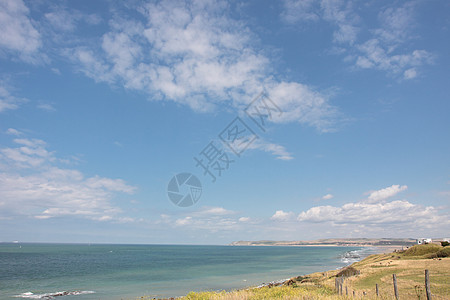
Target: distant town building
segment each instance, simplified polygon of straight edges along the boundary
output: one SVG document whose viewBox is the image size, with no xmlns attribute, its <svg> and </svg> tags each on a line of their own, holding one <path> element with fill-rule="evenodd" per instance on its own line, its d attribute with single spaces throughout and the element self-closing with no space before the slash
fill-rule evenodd
<svg viewBox="0 0 450 300">
<path fill-rule="evenodd" d="M 418 245 L 423 244 L 428 244 L 432 243 L 432 239 L 430 238 L 420 238 L 416 240 Z"/>
</svg>

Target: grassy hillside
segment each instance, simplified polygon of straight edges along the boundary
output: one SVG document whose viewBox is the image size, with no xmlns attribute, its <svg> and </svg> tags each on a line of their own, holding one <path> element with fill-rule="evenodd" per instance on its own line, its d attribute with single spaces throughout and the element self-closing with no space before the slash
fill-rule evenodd
<svg viewBox="0 0 450 300">
<path fill-rule="evenodd" d="M 450 247 L 445 248 L 435 245 L 417 245 L 403 252 L 399 252 L 381 255 L 372 255 L 363 260 L 352 265 L 355 269 L 360 270 L 360 275 L 347 278 L 345 285 L 350 289 L 354 290 L 358 293 L 365 292 L 369 296 L 375 297 L 375 285 L 378 284 L 380 295 L 387 299 L 392 299 L 394 295 L 393 288 L 393 273 L 397 276 L 398 287 L 400 298 L 407 299 L 426 299 L 424 284 L 424 273 L 425 269 L 429 269 L 432 294 L 446 298 L 450 295 L 450 257 L 446 257 L 436 258 L 438 253 L 449 253 Z"/>
<path fill-rule="evenodd" d="M 258 288 L 252 288 L 244 290 L 229 292 L 204 292 L 196 293 L 192 292 L 179 299 L 188 300 L 225 299 L 335 299 L 375 299 L 394 299 L 392 274 L 396 274 L 400 299 L 426 299 L 424 281 L 424 270 L 428 269 L 430 273 L 431 289 L 434 299 L 450 299 L 450 247 L 443 247 L 436 245 L 417 245 L 405 251 L 386 254 L 372 255 L 361 261 L 353 264 L 347 272 L 340 270 L 312 274 L 302 277 L 293 278 L 281 286 Z M 335 277 L 344 273 L 347 276 L 344 281 L 343 288 L 343 295 L 339 296 L 335 291 Z M 378 283 L 380 296 L 376 298 L 375 287 Z"/>
</svg>

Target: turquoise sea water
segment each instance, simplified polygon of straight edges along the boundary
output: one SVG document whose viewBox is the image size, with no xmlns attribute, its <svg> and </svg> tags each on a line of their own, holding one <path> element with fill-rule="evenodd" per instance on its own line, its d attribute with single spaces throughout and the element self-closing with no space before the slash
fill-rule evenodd
<svg viewBox="0 0 450 300">
<path fill-rule="evenodd" d="M 164 297 L 185 295 L 192 290 L 231 290 L 314 272 L 327 270 L 341 267 L 376 251 L 371 248 L 337 247 L 273 247 L 217 246 L 155 245 L 109 245 L 67 244 L 0 244 L 0 299 L 18 299 L 22 298 L 41 299 L 50 299 L 54 297 L 58 299 L 134 299 L 140 296 Z M 64 296 L 64 292 L 72 294 Z"/>
</svg>

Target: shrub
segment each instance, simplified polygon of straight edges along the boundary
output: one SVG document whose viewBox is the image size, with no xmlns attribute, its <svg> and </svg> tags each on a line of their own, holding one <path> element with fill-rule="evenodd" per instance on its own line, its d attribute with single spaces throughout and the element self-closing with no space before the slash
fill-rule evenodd
<svg viewBox="0 0 450 300">
<path fill-rule="evenodd" d="M 436 255 L 438 257 L 450 257 L 450 247 L 446 247 L 442 249 L 437 252 Z"/>
<path fill-rule="evenodd" d="M 450 243 L 447 241 L 442 241 L 441 244 L 441 246 L 445 247 L 450 245 Z"/>
<path fill-rule="evenodd" d="M 356 270 L 354 267 L 350 266 L 345 268 L 336 275 L 338 277 L 348 277 L 358 275 L 360 274 L 360 271 Z"/>
</svg>

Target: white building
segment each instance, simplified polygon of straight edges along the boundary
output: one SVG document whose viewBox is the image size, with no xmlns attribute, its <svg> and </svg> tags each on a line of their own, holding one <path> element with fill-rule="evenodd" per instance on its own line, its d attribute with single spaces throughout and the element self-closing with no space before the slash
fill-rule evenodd
<svg viewBox="0 0 450 300">
<path fill-rule="evenodd" d="M 430 238 L 420 238 L 416 240 L 418 245 L 423 244 L 428 244 L 432 243 L 432 239 Z"/>
</svg>

